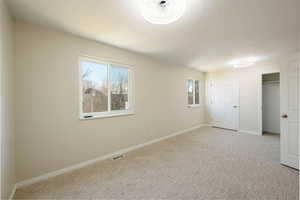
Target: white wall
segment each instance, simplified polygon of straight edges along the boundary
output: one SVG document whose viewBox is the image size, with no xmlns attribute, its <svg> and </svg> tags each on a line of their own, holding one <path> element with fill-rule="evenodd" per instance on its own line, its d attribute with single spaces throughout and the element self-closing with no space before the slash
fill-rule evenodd
<svg viewBox="0 0 300 200">
<path fill-rule="evenodd" d="M 239 130 L 243 132 L 258 134 L 262 134 L 262 114 L 261 110 L 262 102 L 262 73 L 280 72 L 280 65 L 273 65 L 259 65 L 247 68 L 239 69 L 231 69 L 207 73 L 207 83 L 212 79 L 218 78 L 223 75 L 227 76 L 230 74 L 238 79 L 239 89 Z M 206 104 L 208 108 L 207 121 L 212 121 L 210 114 L 209 116 L 210 105 Z M 207 88 L 207 98 L 207 102 L 209 102 L 210 95 L 209 88 Z"/>
<path fill-rule="evenodd" d="M 16 26 L 16 71 L 17 75 L 16 88 L 16 95 L 17 113 L 16 117 L 17 147 L 17 177 L 19 181 L 37 176 L 122 149 L 134 145 L 146 142 L 159 137 L 165 136 L 177 131 L 195 126 L 204 122 L 204 107 L 192 108 L 187 108 L 187 101 L 186 82 L 188 78 L 204 79 L 203 73 L 180 66 L 174 66 L 154 60 L 148 57 L 99 43 L 34 25 L 17 21 Z M 78 58 L 79 54 L 89 55 L 121 63 L 126 63 L 133 66 L 135 81 L 135 115 L 118 117 L 90 120 L 79 120 Z"/>
<path fill-rule="evenodd" d="M 7 199 L 12 192 L 15 182 L 15 170 L 14 135 L 15 134 L 14 127 L 14 78 L 13 80 L 14 72 L 14 43 L 13 39 L 14 35 L 13 30 L 13 22 L 10 17 L 9 12 L 6 6 L 2 0 L 0 0 L 0 76 L 0 81 L 1 85 L 0 90 L 0 116 L 1 150 L 1 199 Z"/>
<path fill-rule="evenodd" d="M 263 130 L 264 132 L 275 133 L 280 133 L 280 86 L 279 82 L 275 83 L 271 82 L 267 82 L 263 84 Z"/>
</svg>

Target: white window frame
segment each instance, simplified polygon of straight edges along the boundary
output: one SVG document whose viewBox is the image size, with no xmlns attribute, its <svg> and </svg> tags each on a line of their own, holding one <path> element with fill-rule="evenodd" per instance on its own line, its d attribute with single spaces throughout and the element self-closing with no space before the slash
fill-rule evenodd
<svg viewBox="0 0 300 200">
<path fill-rule="evenodd" d="M 133 96 L 134 92 L 133 82 L 134 78 L 134 73 L 131 66 L 130 65 L 109 61 L 105 61 L 104 59 L 100 59 L 88 56 L 80 56 L 79 59 L 79 105 L 80 119 L 84 120 L 102 118 L 110 117 L 114 117 L 126 115 L 130 115 L 134 114 L 133 105 L 134 107 L 134 100 Z M 82 103 L 83 105 L 82 83 L 82 79 L 81 75 L 82 71 L 82 68 L 81 63 L 84 61 L 93 62 L 99 64 L 103 64 L 107 65 L 107 81 L 108 103 L 108 111 L 102 112 L 87 113 L 83 113 L 83 108 Z M 129 73 L 128 82 L 128 109 L 122 110 L 111 111 L 111 80 L 110 82 L 111 76 L 111 67 L 114 66 L 126 69 Z"/>
<path fill-rule="evenodd" d="M 192 81 L 193 83 L 193 104 L 189 104 L 189 102 L 187 102 L 187 107 L 191 108 L 196 107 L 200 107 L 202 104 L 202 98 L 201 94 L 202 90 L 202 83 L 201 85 L 202 81 L 199 79 L 193 79 L 191 78 L 187 80 L 187 96 L 189 93 L 189 84 L 188 86 L 189 81 Z M 195 104 L 196 97 L 195 93 L 196 94 L 195 90 L 196 92 L 195 82 L 198 81 L 199 93 L 199 104 Z M 188 98 L 187 99 L 188 101 Z"/>
</svg>

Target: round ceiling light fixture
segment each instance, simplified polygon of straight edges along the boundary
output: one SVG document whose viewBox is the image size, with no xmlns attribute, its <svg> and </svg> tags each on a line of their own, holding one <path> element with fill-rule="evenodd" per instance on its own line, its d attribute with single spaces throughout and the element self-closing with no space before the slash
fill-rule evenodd
<svg viewBox="0 0 300 200">
<path fill-rule="evenodd" d="M 186 0 L 139 0 L 140 2 L 140 10 L 143 17 L 149 22 L 153 24 L 168 24 L 172 23 L 176 21 L 184 14 L 186 7 Z"/>
<path fill-rule="evenodd" d="M 255 64 L 258 60 L 258 58 L 254 57 L 247 57 L 249 58 L 244 58 L 235 60 L 230 63 L 230 65 L 231 65 L 235 68 L 242 68 L 249 67 Z"/>
</svg>

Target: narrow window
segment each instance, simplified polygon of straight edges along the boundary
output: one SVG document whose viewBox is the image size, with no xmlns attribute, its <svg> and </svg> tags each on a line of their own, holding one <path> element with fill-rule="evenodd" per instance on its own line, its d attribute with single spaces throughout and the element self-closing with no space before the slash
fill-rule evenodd
<svg viewBox="0 0 300 200">
<path fill-rule="evenodd" d="M 198 104 L 196 105 L 200 104 L 200 100 L 199 85 L 199 80 L 195 80 L 194 84 L 195 82 L 195 104 Z"/>
<path fill-rule="evenodd" d="M 188 105 L 191 106 L 195 105 L 196 106 L 200 105 L 201 98 L 200 93 L 201 88 L 200 81 L 198 80 L 193 80 L 191 79 L 187 81 L 188 93 Z"/>
<path fill-rule="evenodd" d="M 193 80 L 188 80 L 188 104 L 190 105 L 194 104 L 194 84 Z"/>
<path fill-rule="evenodd" d="M 80 65 L 81 93 L 81 118 L 89 118 L 105 116 L 110 116 L 124 114 L 129 114 L 132 110 L 131 93 L 132 95 L 131 82 L 131 71 L 129 68 L 104 62 L 87 59 L 83 59 L 80 61 Z"/>
</svg>

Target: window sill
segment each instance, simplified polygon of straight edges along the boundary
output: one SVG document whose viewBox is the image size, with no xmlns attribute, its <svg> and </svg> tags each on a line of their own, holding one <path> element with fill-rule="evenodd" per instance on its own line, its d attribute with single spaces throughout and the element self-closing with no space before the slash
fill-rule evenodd
<svg viewBox="0 0 300 200">
<path fill-rule="evenodd" d="M 195 108 L 202 107 L 202 105 L 187 105 L 188 108 Z"/>
<path fill-rule="evenodd" d="M 125 116 L 134 115 L 134 113 L 130 111 L 131 112 L 115 113 L 110 113 L 101 115 L 97 115 L 87 118 L 86 118 L 82 116 L 80 116 L 80 120 L 93 120 L 97 119 L 106 118 L 118 117 Z"/>
</svg>

